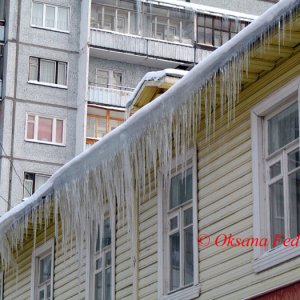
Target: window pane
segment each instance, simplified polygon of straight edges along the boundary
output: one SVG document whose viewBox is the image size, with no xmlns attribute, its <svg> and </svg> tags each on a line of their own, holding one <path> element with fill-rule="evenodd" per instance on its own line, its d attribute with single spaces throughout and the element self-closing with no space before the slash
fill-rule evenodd
<svg viewBox="0 0 300 300">
<path fill-rule="evenodd" d="M 110 251 L 106 253 L 105 258 L 105 267 L 107 267 L 111 265 L 111 252 Z"/>
<path fill-rule="evenodd" d="M 99 273 L 95 275 L 95 300 L 102 300 L 102 272 L 99 272 Z"/>
<path fill-rule="evenodd" d="M 38 26 L 42 27 L 43 25 L 43 4 L 39 3 L 37 3 L 33 2 L 32 9 L 32 25 Z"/>
<path fill-rule="evenodd" d="M 33 80 L 37 81 L 38 79 L 38 59 L 36 58 L 30 57 L 29 62 L 29 80 Z"/>
<path fill-rule="evenodd" d="M 170 230 L 174 230 L 174 229 L 178 228 L 178 217 L 176 216 L 174 217 L 170 220 Z"/>
<path fill-rule="evenodd" d="M 103 87 L 108 87 L 108 73 L 107 71 L 97 70 L 96 71 L 96 84 Z"/>
<path fill-rule="evenodd" d="M 193 223 L 193 209 L 192 207 L 184 211 L 184 226 L 185 226 L 189 225 Z"/>
<path fill-rule="evenodd" d="M 27 139 L 34 139 L 34 130 L 35 116 L 32 116 L 28 115 L 27 124 Z"/>
<path fill-rule="evenodd" d="M 123 123 L 123 121 L 111 120 L 110 121 L 110 130 L 112 131 L 113 130 Z"/>
<path fill-rule="evenodd" d="M 50 299 L 51 293 L 51 286 L 49 283 L 47 286 L 47 299 Z"/>
<path fill-rule="evenodd" d="M 41 290 L 39 293 L 39 300 L 44 300 L 45 299 L 44 296 L 44 290 Z"/>
<path fill-rule="evenodd" d="M 102 241 L 102 248 L 107 246 L 111 244 L 111 233 L 110 220 L 108 219 L 107 218 L 104 222 L 104 231 Z"/>
<path fill-rule="evenodd" d="M 87 117 L 87 137 L 95 137 L 96 120 L 96 118 L 92 117 Z"/>
<path fill-rule="evenodd" d="M 179 288 L 180 284 L 180 242 L 179 233 L 176 233 L 170 236 L 170 291 Z"/>
<path fill-rule="evenodd" d="M 107 123 L 106 119 L 102 118 L 97 118 L 96 125 L 96 138 L 100 138 L 104 137 L 107 132 Z"/>
<path fill-rule="evenodd" d="M 101 269 L 102 265 L 102 259 L 100 258 L 101 259 L 97 259 L 96 262 L 96 270 L 97 270 Z M 100 249 L 99 247 L 98 251 Z"/>
<path fill-rule="evenodd" d="M 55 7 L 46 5 L 46 11 L 45 26 L 49 28 L 55 28 Z"/>
<path fill-rule="evenodd" d="M 109 269 L 106 269 L 105 274 L 105 300 L 110 300 L 111 298 L 111 268 L 107 268 Z"/>
<path fill-rule="evenodd" d="M 121 87 L 122 85 L 122 73 L 113 72 L 113 80 L 112 85 L 115 87 Z"/>
<path fill-rule="evenodd" d="M 171 179 L 170 203 L 170 208 L 173 208 L 182 204 L 186 202 L 187 201 L 192 199 L 192 168 L 190 168 L 184 173 L 186 174 L 179 174 L 175 176 Z"/>
<path fill-rule="evenodd" d="M 187 285 L 193 283 L 193 226 L 191 226 L 184 230 L 184 285 Z"/>
<path fill-rule="evenodd" d="M 204 34 L 205 32 L 204 27 L 198 27 L 197 38 L 198 43 L 204 44 L 205 42 Z"/>
<path fill-rule="evenodd" d="M 63 121 L 61 120 L 56 120 L 56 143 L 61 143 L 59 144 L 63 143 Z"/>
<path fill-rule="evenodd" d="M 58 65 L 57 83 L 57 84 L 66 86 L 67 84 L 67 64 L 65 63 L 59 62 Z"/>
<path fill-rule="evenodd" d="M 58 7 L 57 27 L 57 29 L 67 31 L 69 30 L 69 9 L 64 7 Z"/>
<path fill-rule="evenodd" d="M 40 81 L 43 82 L 51 83 L 55 83 L 55 63 L 54 61 L 42 60 L 40 62 Z"/>
<path fill-rule="evenodd" d="M 271 225 L 271 235 L 272 245 L 273 243 L 273 239 L 275 238 L 276 234 L 285 234 L 284 221 L 284 206 L 283 185 L 283 181 L 281 180 L 269 186 L 269 191 L 270 211 L 271 221 L 270 219 Z"/>
<path fill-rule="evenodd" d="M 118 10 L 117 28 L 117 31 L 121 33 L 127 33 L 128 31 L 128 13 L 125 11 Z"/>
<path fill-rule="evenodd" d="M 291 237 L 293 238 L 297 236 L 300 232 L 300 173 L 299 171 L 294 173 L 289 176 L 289 185 L 290 201 L 291 227 Z"/>
<path fill-rule="evenodd" d="M 270 167 L 270 179 L 271 179 L 281 174 L 281 162 L 279 162 L 281 161 L 277 162 L 271 166 Z"/>
<path fill-rule="evenodd" d="M 111 118 L 115 118 L 119 119 L 124 120 L 124 115 L 125 115 L 124 111 L 117 111 L 111 110 L 110 112 L 110 116 Z"/>
<path fill-rule="evenodd" d="M 40 260 L 39 280 L 39 284 L 42 284 L 48 280 L 51 279 L 51 255 L 49 255 L 44 258 Z"/>
<path fill-rule="evenodd" d="M 291 142 L 299 137 L 299 132 L 298 109 L 298 105 L 299 104 L 295 103 L 272 118 L 268 122 L 268 152 L 269 154 Z"/>
<path fill-rule="evenodd" d="M 300 166 L 300 154 L 299 149 L 297 149 L 288 154 L 288 170 L 290 171 Z"/>
<path fill-rule="evenodd" d="M 49 178 L 49 176 L 45 176 L 36 174 L 35 177 L 35 191 L 45 183 L 46 183 Z"/>
<path fill-rule="evenodd" d="M 38 136 L 38 140 L 43 141 L 52 142 L 52 119 L 41 117 L 39 117 L 39 121 Z"/>
</svg>

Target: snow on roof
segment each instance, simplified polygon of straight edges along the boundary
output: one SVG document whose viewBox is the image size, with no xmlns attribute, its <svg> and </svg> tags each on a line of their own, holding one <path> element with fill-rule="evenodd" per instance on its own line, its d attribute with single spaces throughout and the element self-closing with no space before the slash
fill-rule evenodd
<svg viewBox="0 0 300 300">
<path fill-rule="evenodd" d="M 177 8 L 182 8 L 182 9 L 194 11 L 200 13 L 213 15 L 220 16 L 225 16 L 229 18 L 236 18 L 244 20 L 251 21 L 256 18 L 257 18 L 257 16 L 249 14 L 233 11 L 206 5 L 191 3 L 182 1 L 172 0 L 142 0 L 143 2 L 155 4 L 160 5 L 165 5 Z"/>
<path fill-rule="evenodd" d="M 134 90 L 128 101 L 126 105 L 127 108 L 132 104 L 134 100 L 141 88 L 145 81 L 158 81 L 162 79 L 167 76 L 181 78 L 188 73 L 188 71 L 177 69 L 166 69 L 164 70 L 148 72 L 145 75 L 138 84 Z"/>
<path fill-rule="evenodd" d="M 57 225 L 57 211 L 60 213 L 64 237 L 68 236 L 74 229 L 77 247 L 82 247 L 81 243 L 88 231 L 87 227 L 92 220 L 101 220 L 104 202 L 111 198 L 110 205 L 117 200 L 118 207 L 126 207 L 126 214 L 128 221 L 132 220 L 132 203 L 136 193 L 141 194 L 145 188 L 147 171 L 149 175 L 154 165 L 154 174 L 160 167 L 164 172 L 171 169 L 172 149 L 175 148 L 175 155 L 183 154 L 188 145 L 188 140 L 192 137 L 201 115 L 201 101 L 208 101 L 212 104 L 216 102 L 216 75 L 221 76 L 221 106 L 225 94 L 230 105 L 234 106 L 237 96 L 234 90 L 239 90 L 241 69 L 248 63 L 248 54 L 251 45 L 259 39 L 267 38 L 270 29 L 279 27 L 279 21 L 284 22 L 300 5 L 299 0 L 282 0 L 257 19 L 229 41 L 213 52 L 167 91 L 152 102 L 142 108 L 124 123 L 107 135 L 95 145 L 66 164 L 59 170 L 34 194 L 0 218 L 0 252 L 2 261 L 7 266 L 11 261 L 11 249 L 17 248 L 23 237 L 28 224 L 29 215 L 32 220 L 37 220 L 41 209 L 48 219 L 50 203 L 54 206 L 56 227 Z M 181 133 L 173 139 L 172 129 Z M 205 123 L 210 126 L 209 122 Z"/>
</svg>

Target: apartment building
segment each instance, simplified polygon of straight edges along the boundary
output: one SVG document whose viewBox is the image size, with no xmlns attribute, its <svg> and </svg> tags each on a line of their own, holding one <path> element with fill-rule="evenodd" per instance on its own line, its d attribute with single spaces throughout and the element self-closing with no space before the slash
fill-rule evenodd
<svg viewBox="0 0 300 300">
<path fill-rule="evenodd" d="M 215 49 L 231 38 L 253 20 L 255 16 L 221 8 L 180 1 L 163 0 L 165 1 L 97 0 L 82 1 L 74 0 L 9 0 L 1 0 L 0 5 L 1 10 L 0 23 L 0 80 L 1 93 L 0 114 L 0 210 L 1 214 L 17 204 L 36 190 L 59 168 L 78 154 L 82 152 L 124 121 L 125 106 L 137 84 L 147 72 L 170 68 L 190 69 Z M 256 1 L 261 4 L 259 13 L 271 6 L 269 1 Z M 243 12 L 246 6 L 250 9 L 254 5 L 243 1 Z M 217 6 L 219 1 L 209 1 Z"/>
</svg>

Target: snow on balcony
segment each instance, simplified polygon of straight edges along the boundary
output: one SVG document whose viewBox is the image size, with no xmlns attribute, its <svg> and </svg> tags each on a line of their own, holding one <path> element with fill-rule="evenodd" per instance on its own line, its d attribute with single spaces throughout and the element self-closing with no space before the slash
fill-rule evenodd
<svg viewBox="0 0 300 300">
<path fill-rule="evenodd" d="M 94 86 L 90 85 L 88 89 L 88 101 L 106 105 L 114 106 L 125 107 L 129 99 L 133 92 L 133 90 L 124 89 L 120 89 L 107 87 Z"/>
</svg>

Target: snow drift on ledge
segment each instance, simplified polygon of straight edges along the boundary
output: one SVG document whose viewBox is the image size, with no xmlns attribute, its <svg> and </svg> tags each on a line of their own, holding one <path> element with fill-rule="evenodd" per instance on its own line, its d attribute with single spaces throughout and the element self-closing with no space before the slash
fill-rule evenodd
<svg viewBox="0 0 300 300">
<path fill-rule="evenodd" d="M 140 110 L 127 121 L 106 136 L 94 146 L 68 163 L 53 175 L 46 184 L 32 196 L 0 218 L 0 251 L 2 262 L 6 267 L 14 263 L 12 252 L 18 245 L 22 244 L 29 222 L 33 223 L 35 236 L 38 227 L 44 217 L 46 227 L 49 221 L 50 215 L 54 210 L 55 233 L 58 237 L 58 216 L 60 216 L 63 237 L 62 246 L 66 244 L 67 238 L 74 234 L 76 238 L 76 249 L 80 255 L 84 246 L 85 237 L 94 228 L 95 220 L 99 225 L 103 219 L 103 208 L 108 199 L 108 204 L 112 213 L 115 213 L 115 201 L 119 210 L 125 210 L 129 233 L 132 232 L 132 219 L 133 200 L 144 194 L 147 175 L 154 171 L 154 178 L 159 168 L 168 176 L 170 173 L 172 157 L 172 149 L 175 149 L 175 158 L 184 155 L 187 148 L 194 143 L 196 130 L 201 121 L 201 110 L 204 105 L 205 124 L 207 136 L 214 131 L 217 85 L 217 75 L 220 79 L 220 109 L 222 114 L 226 111 L 229 121 L 234 118 L 234 107 L 237 102 L 242 78 L 242 70 L 247 68 L 249 61 L 249 52 L 252 45 L 259 39 L 264 45 L 272 30 L 280 28 L 286 24 L 300 5 L 299 0 L 282 0 L 229 41 L 215 51 L 186 75 L 164 94 Z"/>
</svg>

